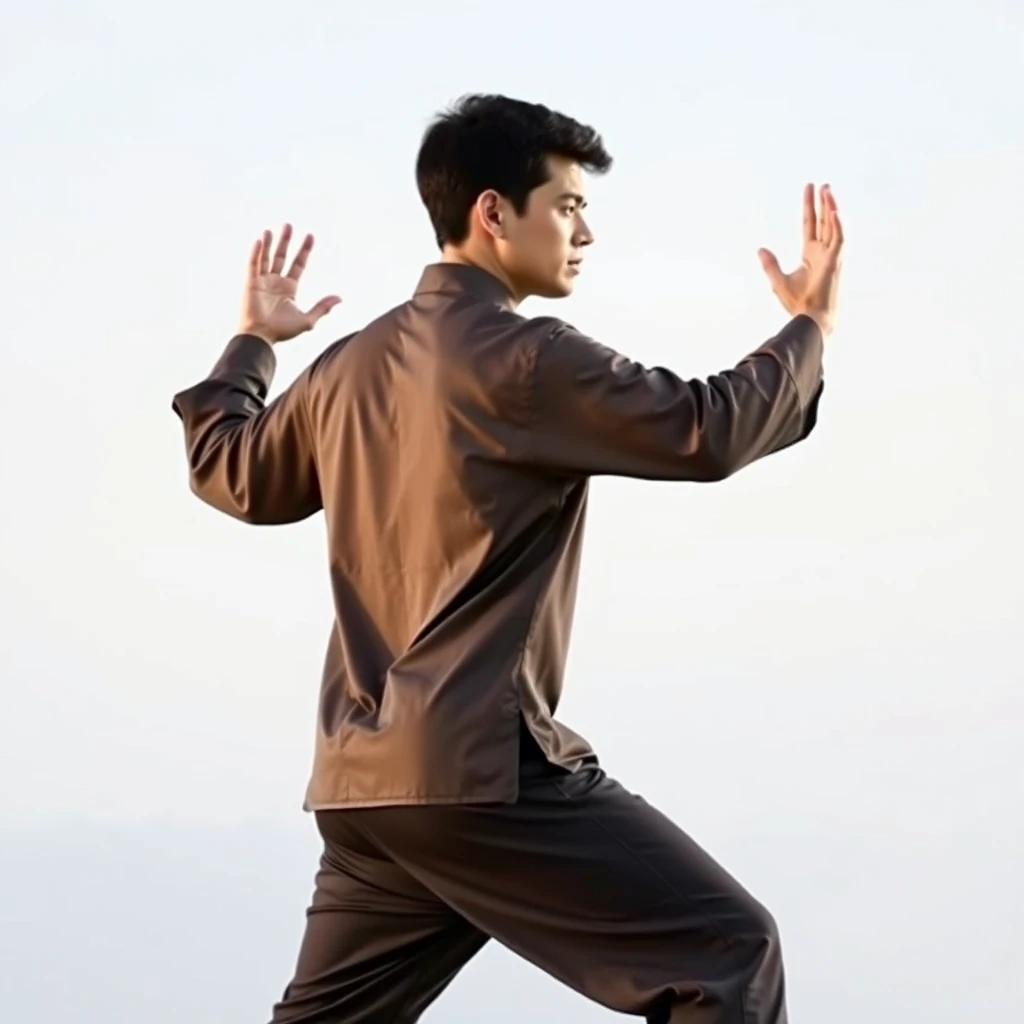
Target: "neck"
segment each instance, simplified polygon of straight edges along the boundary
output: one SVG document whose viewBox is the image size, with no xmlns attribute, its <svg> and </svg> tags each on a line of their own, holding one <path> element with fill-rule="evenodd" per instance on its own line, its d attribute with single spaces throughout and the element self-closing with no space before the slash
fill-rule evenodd
<svg viewBox="0 0 1024 1024">
<path fill-rule="evenodd" d="M 513 308 L 517 307 L 526 296 L 520 294 L 507 274 L 493 254 L 475 251 L 469 246 L 456 247 L 448 245 L 443 248 L 440 262 L 474 267 L 487 273 L 504 284 L 510 294 Z"/>
</svg>

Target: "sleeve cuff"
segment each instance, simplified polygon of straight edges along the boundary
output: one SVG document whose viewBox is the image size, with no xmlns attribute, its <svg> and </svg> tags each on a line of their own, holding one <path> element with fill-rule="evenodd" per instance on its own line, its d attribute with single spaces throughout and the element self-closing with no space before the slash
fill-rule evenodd
<svg viewBox="0 0 1024 1024">
<path fill-rule="evenodd" d="M 276 369 L 276 354 L 270 343 L 254 335 L 241 334 L 233 337 L 229 342 L 213 370 L 210 376 L 218 376 L 224 373 L 242 372 L 256 375 L 268 390 Z"/>
<path fill-rule="evenodd" d="M 184 419 L 184 406 L 190 395 L 209 381 L 221 381 L 228 382 L 241 377 L 246 387 L 264 401 L 271 385 L 276 369 L 276 355 L 271 344 L 255 335 L 240 334 L 231 338 L 206 380 L 176 394 L 172 401 L 172 409 L 179 419 Z"/>
<path fill-rule="evenodd" d="M 805 315 L 799 315 L 791 320 L 765 348 L 769 349 L 781 363 L 793 382 L 798 394 L 801 412 L 806 416 L 816 417 L 816 410 L 823 386 L 823 364 L 824 340 L 820 327 L 813 319 Z"/>
</svg>

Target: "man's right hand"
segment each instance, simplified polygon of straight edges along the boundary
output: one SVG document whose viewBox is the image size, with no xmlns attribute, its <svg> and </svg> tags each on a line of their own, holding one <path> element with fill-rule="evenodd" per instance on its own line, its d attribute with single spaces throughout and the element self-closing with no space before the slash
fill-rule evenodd
<svg viewBox="0 0 1024 1024">
<path fill-rule="evenodd" d="M 272 345 L 292 338 L 313 328 L 342 299 L 335 295 L 326 296 L 307 311 L 300 310 L 295 301 L 298 286 L 314 243 L 313 235 L 306 235 L 287 272 L 284 272 L 293 226 L 285 223 L 271 261 L 272 236 L 270 231 L 265 231 L 252 247 L 246 279 L 238 333 L 259 337 Z"/>
<path fill-rule="evenodd" d="M 804 188 L 803 205 L 803 248 L 800 266 L 788 275 L 783 273 L 774 254 L 763 248 L 758 254 L 773 291 L 787 311 L 794 316 L 802 314 L 809 316 L 818 323 L 824 335 L 830 334 L 833 329 L 843 242 L 843 232 L 834 197 L 828 184 L 822 187 L 820 195 L 820 210 L 816 210 L 814 185 L 809 184 Z"/>
</svg>

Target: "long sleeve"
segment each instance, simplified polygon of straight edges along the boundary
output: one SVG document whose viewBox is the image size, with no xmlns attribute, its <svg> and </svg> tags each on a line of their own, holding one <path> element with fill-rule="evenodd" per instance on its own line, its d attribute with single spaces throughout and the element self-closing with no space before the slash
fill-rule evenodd
<svg viewBox="0 0 1024 1024">
<path fill-rule="evenodd" d="M 815 321 L 802 315 L 789 322 L 782 331 L 732 368 L 703 381 L 685 380 L 665 368 L 649 369 L 561 323 L 538 338 L 533 357 L 530 403 L 529 462 L 568 475 L 614 475 L 647 479 L 721 481 L 756 460 L 804 439 L 814 427 L 822 388 L 823 338 Z"/>
<path fill-rule="evenodd" d="M 294 523 L 313 515 L 322 508 L 314 450 L 306 407 L 310 370 L 306 370 L 292 385 L 269 405 L 264 405 L 276 367 L 276 357 L 270 345 L 254 336 L 240 335 L 233 338 L 207 378 L 174 397 L 172 407 L 183 423 L 191 490 L 204 502 L 238 520 L 259 525 Z"/>
</svg>

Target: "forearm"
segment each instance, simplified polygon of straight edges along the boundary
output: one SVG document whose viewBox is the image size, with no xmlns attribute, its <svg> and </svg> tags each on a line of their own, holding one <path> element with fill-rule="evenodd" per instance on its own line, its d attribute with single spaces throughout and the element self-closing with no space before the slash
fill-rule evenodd
<svg viewBox="0 0 1024 1024">
<path fill-rule="evenodd" d="M 320 498 L 303 402 L 304 377 L 299 379 L 288 391 L 268 406 L 266 400 L 276 367 L 276 357 L 268 342 L 250 334 L 234 336 L 206 379 L 174 396 L 172 407 L 183 423 L 191 489 L 204 502 L 232 517 L 250 523 L 271 524 L 297 521 L 319 509 Z"/>
<path fill-rule="evenodd" d="M 687 380 L 664 368 L 647 368 L 568 329 L 538 346 L 534 380 L 534 403 L 538 424 L 531 432 L 531 458 L 539 464 L 585 475 L 618 475 L 650 479 L 709 481 L 724 479 L 750 463 L 801 440 L 813 429 L 822 383 L 822 334 L 812 319 L 799 316 L 733 368 L 703 380 Z"/>
<path fill-rule="evenodd" d="M 818 407 L 823 389 L 823 336 L 820 324 L 813 317 L 802 315 L 790 321 L 781 332 L 744 360 L 734 372 L 737 378 L 754 383 L 754 389 L 744 394 L 738 391 L 718 427 L 721 436 L 707 439 L 710 450 L 717 453 L 721 475 L 725 477 L 766 456 L 782 450 L 805 439 L 816 426 Z"/>
</svg>

